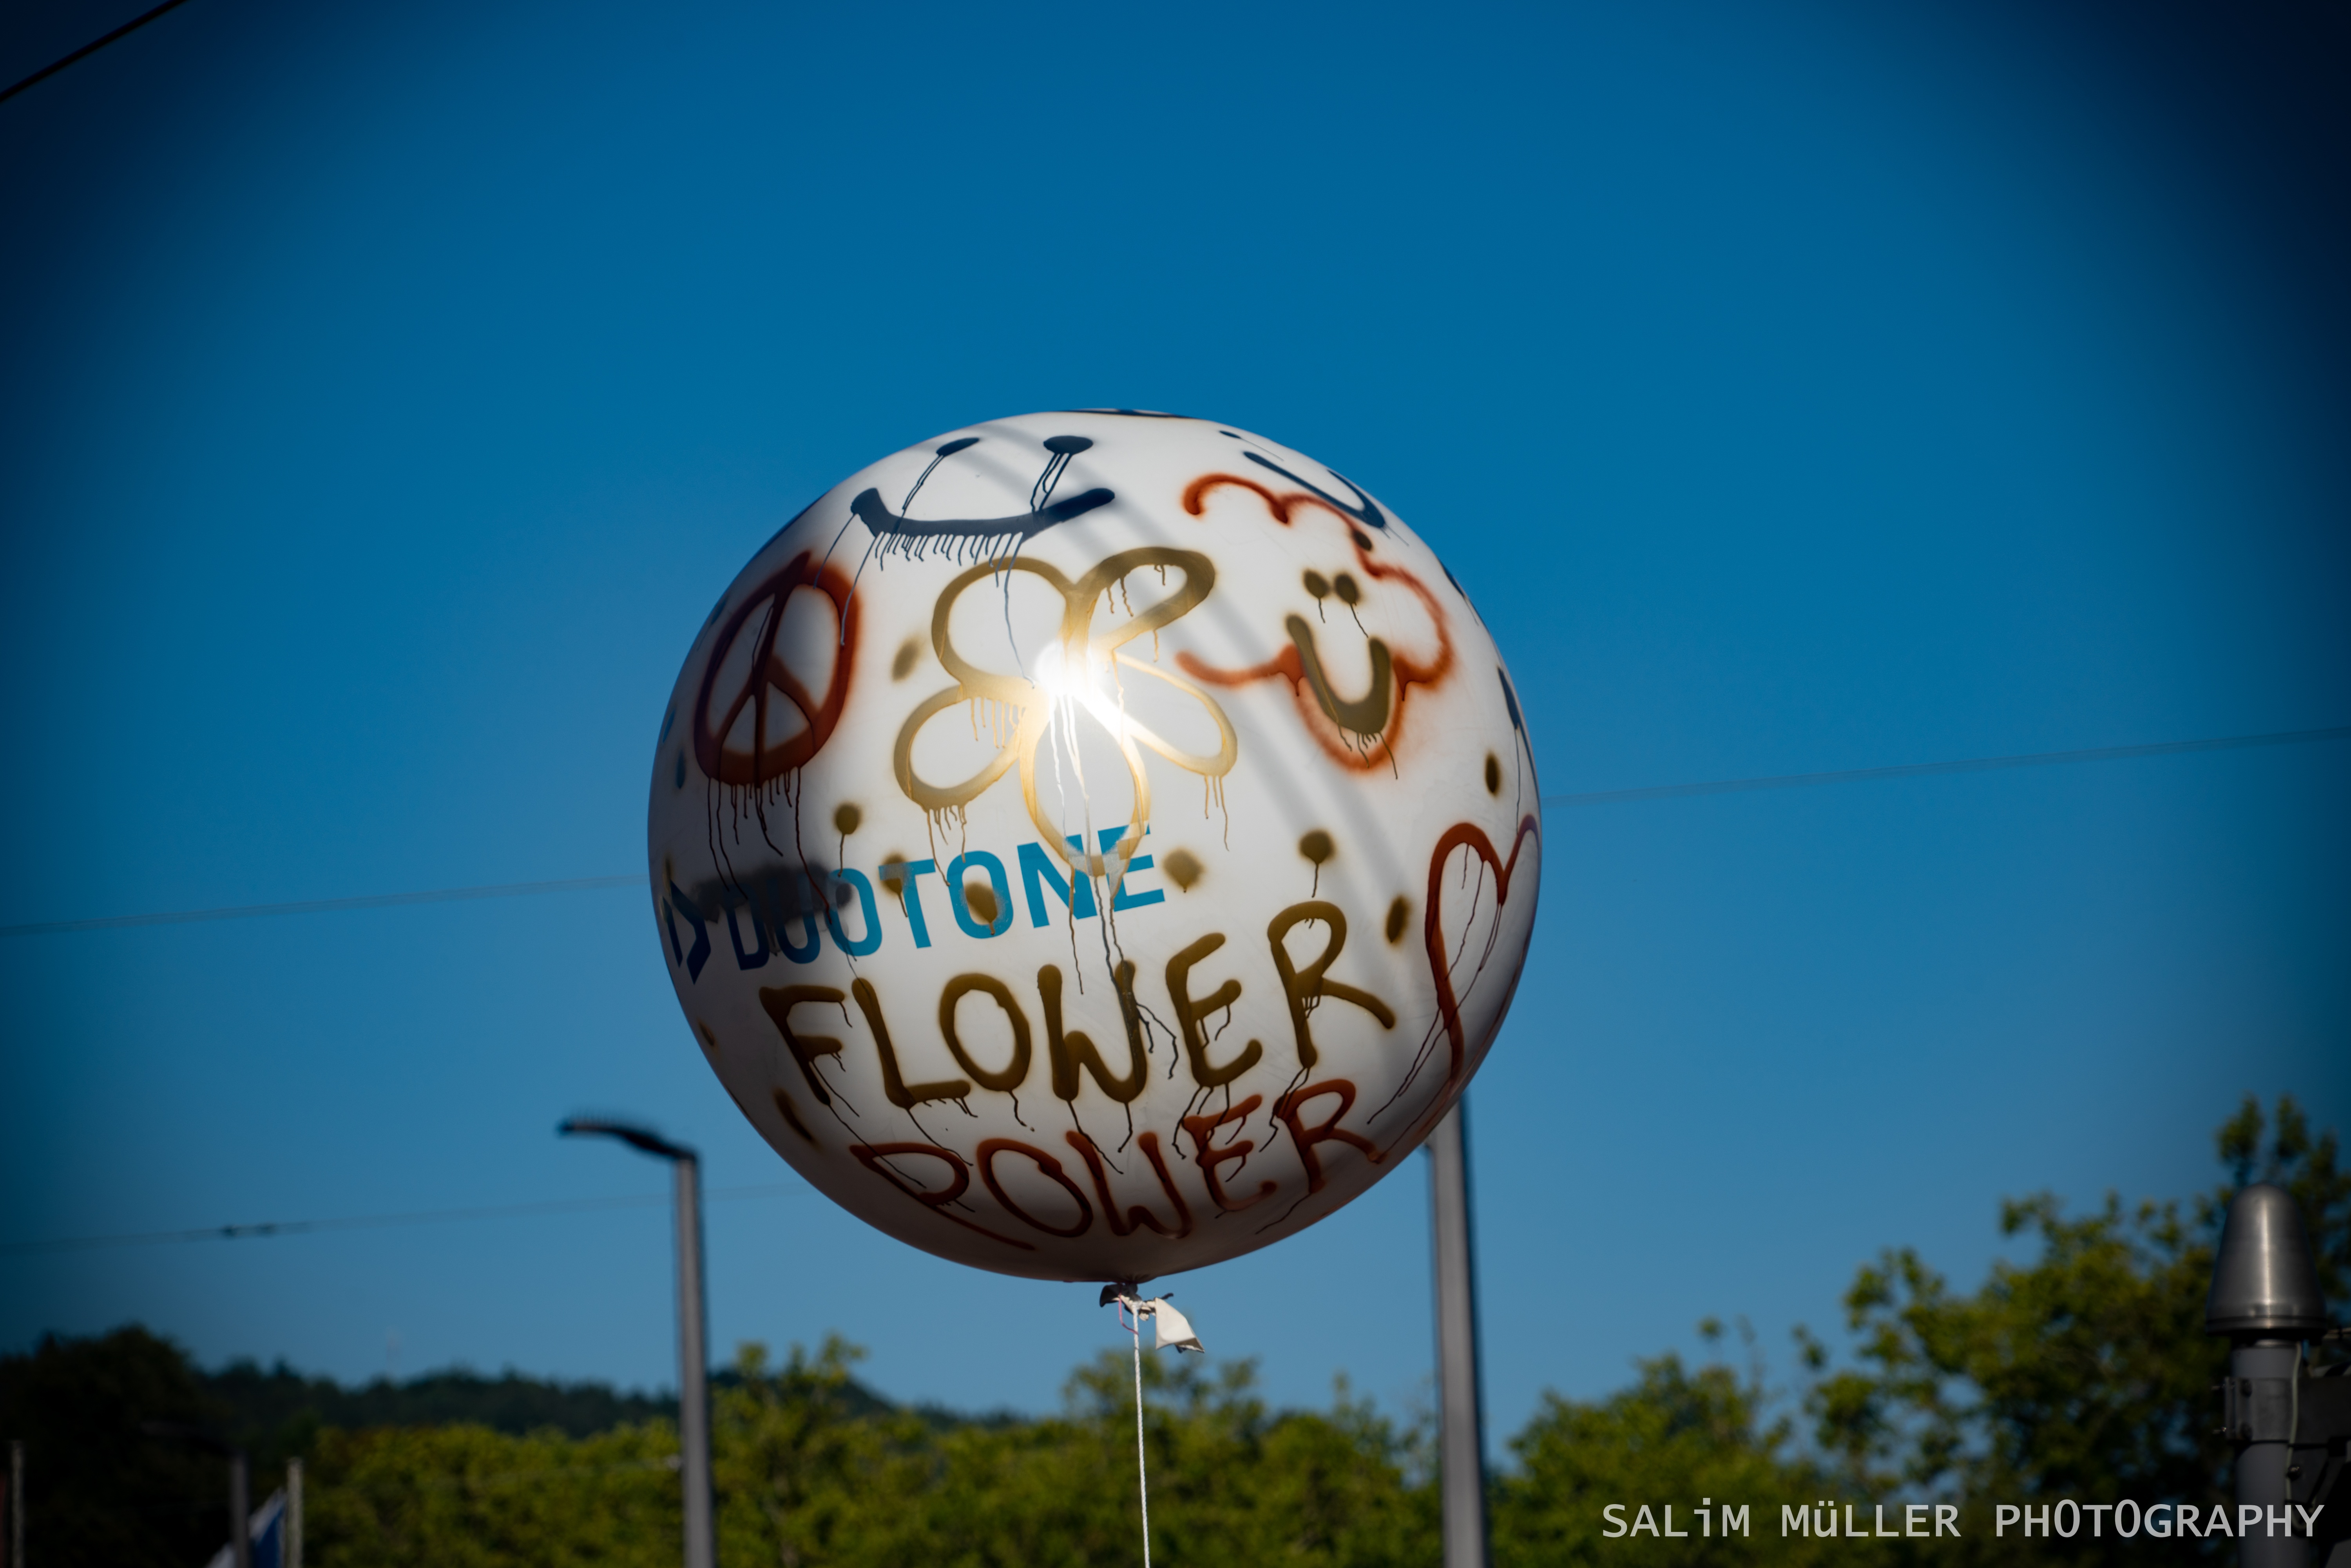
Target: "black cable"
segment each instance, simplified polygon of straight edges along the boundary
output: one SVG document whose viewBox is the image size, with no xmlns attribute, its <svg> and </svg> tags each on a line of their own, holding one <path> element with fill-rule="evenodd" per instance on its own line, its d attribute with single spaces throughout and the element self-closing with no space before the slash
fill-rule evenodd
<svg viewBox="0 0 2351 1568">
<path fill-rule="evenodd" d="M 2228 737 L 1975 758 L 1930 763 L 1670 785 L 1541 797 L 1543 807 L 1573 807 L 1773 789 L 2120 759 L 2243 747 L 2283 745 L 2351 738 L 2351 726 Z"/>
<path fill-rule="evenodd" d="M 2351 726 L 2300 731 L 1977 758 L 1846 770 L 1730 779 L 1541 797 L 1545 808 L 1567 808 L 1743 791 L 2152 757 L 2166 755 L 2351 738 Z M 0 939 L 41 935 L 290 915 L 323 913 L 644 885 L 645 875 L 633 874 L 466 887 L 332 899 L 30 923 L 0 926 Z"/>
<path fill-rule="evenodd" d="M 529 1215 L 569 1213 L 664 1205 L 673 1202 L 673 1194 L 662 1193 L 319 1219 L 238 1224 L 183 1230 L 108 1235 L 0 1243 L 0 1256 L 63 1252 L 129 1246 L 261 1238 L 340 1229 L 372 1228 Z M 797 1182 L 710 1189 L 703 1195 L 712 1201 L 780 1196 L 806 1189 L 803 1184 Z"/>
<path fill-rule="evenodd" d="M 184 0 L 164 0 L 161 5 L 0 91 L 0 101 L 5 101 L 131 33 L 183 4 Z"/>
<path fill-rule="evenodd" d="M 0 938 L 43 934 L 400 906 L 415 904 L 487 899 L 643 885 L 647 879 L 642 873 L 620 875 L 435 890 L 309 901 L 34 923 L 0 927 Z"/>
</svg>

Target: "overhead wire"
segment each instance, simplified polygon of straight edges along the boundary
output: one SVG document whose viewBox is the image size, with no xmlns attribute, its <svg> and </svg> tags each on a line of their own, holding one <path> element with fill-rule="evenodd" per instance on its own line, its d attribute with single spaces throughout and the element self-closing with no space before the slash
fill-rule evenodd
<svg viewBox="0 0 2351 1568">
<path fill-rule="evenodd" d="M 2203 739 L 1948 760 L 1930 763 L 1749 778 L 1543 796 L 1541 804 L 1550 810 L 1759 790 L 2111 760 L 2349 739 L 2351 726 Z M 0 1257 L 133 1246 L 219 1240 L 653 1206 L 671 1201 L 667 1193 L 286 1221 L 268 1221 L 177 1230 L 116 1234 L 0 1243 Z M 640 873 L 70 920 L 0 926 L 0 937 L 289 915 L 322 913 L 638 886 L 647 882 Z M 710 1190 L 710 1199 L 774 1197 L 799 1189 L 797 1183 Z"/>
<path fill-rule="evenodd" d="M 2231 749 L 2351 739 L 2351 725 L 2320 728 L 2137 745 L 2009 755 L 1864 768 L 1756 777 L 1541 796 L 1545 809 L 1564 809 L 1748 791 L 1909 779 L 1938 775 L 2118 760 Z M 643 886 L 648 879 L 643 873 L 614 875 L 449 888 L 371 895 L 0 925 L 0 938 L 369 909 Z"/>
<path fill-rule="evenodd" d="M 516 1217 L 575 1213 L 668 1205 L 674 1195 L 664 1192 L 455 1208 L 282 1221 L 266 1221 L 184 1229 L 51 1239 L 0 1243 L 0 1257 L 67 1252 L 133 1246 L 255 1239 L 347 1229 L 364 1229 Z M 706 1189 L 703 1196 L 709 1200 L 730 1200 L 777 1197 L 807 1190 L 803 1183 L 790 1182 Z"/>
<path fill-rule="evenodd" d="M 2135 758 L 2236 748 L 2277 746 L 2351 738 L 2351 725 L 2324 728 L 2139 745 L 2011 755 L 1926 763 L 1687 783 L 1541 797 L 1544 808 L 1565 808 L 1756 790 Z"/>
<path fill-rule="evenodd" d="M 164 0 L 162 4 L 45 67 L 0 91 L 0 102 L 14 97 L 147 25 L 182 4 L 185 0 Z"/>
<path fill-rule="evenodd" d="M 0 927 L 0 938 L 48 934 L 402 906 L 413 904 L 504 898 L 643 885 L 648 879 L 643 873 L 616 875 L 463 887 L 337 898 L 30 923 Z"/>
</svg>

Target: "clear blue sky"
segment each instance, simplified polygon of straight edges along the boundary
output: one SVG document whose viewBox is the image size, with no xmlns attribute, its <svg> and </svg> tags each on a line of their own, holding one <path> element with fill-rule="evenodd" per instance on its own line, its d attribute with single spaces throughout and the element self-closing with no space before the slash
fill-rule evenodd
<svg viewBox="0 0 2351 1568">
<path fill-rule="evenodd" d="M 971 8 L 196 1 L 0 109 L 1 924 L 630 872 L 641 862 L 645 768 L 667 689 L 704 611 L 759 541 L 825 486 L 904 444 L 990 415 L 1092 403 L 1176 409 L 1266 432 L 1359 478 L 1445 554 L 1510 659 L 1552 793 L 2351 724 L 2351 361 L 2345 38 L 2339 20 L 2182 5 Z M 1995 1253 L 2001 1194 L 2188 1194 L 2213 1179 L 2209 1132 L 2242 1093 L 2287 1092 L 2351 1126 L 2351 744 L 2337 743 L 1552 811 L 1531 970 L 1473 1099 L 1490 1417 L 1507 1434 L 1545 1387 L 1597 1395 L 1708 1314 L 1750 1316 L 1783 1376 L 1792 1322 L 1830 1328 L 1855 1265 L 1904 1242 L 1971 1284 Z M 632 1112 L 705 1147 L 716 1186 L 792 1182 L 709 1075 L 673 1003 L 638 894 L 618 892 L 0 940 L 0 1241 L 652 1191 L 656 1166 L 551 1133 L 575 1109 Z M 352 1378 L 460 1363 L 654 1386 L 672 1376 L 666 1223 L 651 1209 L 0 1260 L 0 1347 L 141 1319 L 214 1361 L 247 1354 Z M 1113 1332 L 1089 1291 L 966 1273 L 869 1232 L 798 1186 L 711 1210 L 714 1339 L 858 1339 L 893 1396 L 1038 1409 Z M 1426 1175 L 1417 1162 L 1313 1233 L 1173 1285 L 1216 1353 L 1258 1355 L 1277 1399 L 1319 1402 L 1337 1368 L 1395 1409 L 1426 1397 Z M 139 8 L 62 5 L 0 32 L 11 79 Z"/>
</svg>

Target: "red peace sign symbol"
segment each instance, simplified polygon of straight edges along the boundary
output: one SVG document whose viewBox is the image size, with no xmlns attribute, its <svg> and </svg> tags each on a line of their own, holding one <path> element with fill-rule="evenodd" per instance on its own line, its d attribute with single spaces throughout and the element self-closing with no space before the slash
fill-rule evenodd
<svg viewBox="0 0 2351 1568">
<path fill-rule="evenodd" d="M 696 759 L 705 775 L 724 784 L 757 789 L 805 765 L 829 740 L 845 706 L 857 639 L 858 615 L 850 580 L 837 569 L 812 563 L 813 551 L 804 551 L 752 590 L 729 615 L 714 642 L 695 705 L 694 739 Z M 840 624 L 838 643 L 822 698 L 815 697 L 776 652 L 776 644 L 793 591 L 804 587 L 815 589 L 831 601 Z M 723 696 L 724 708 L 713 711 L 719 677 L 746 629 L 757 641 L 740 682 Z M 781 727 L 770 722 L 771 703 L 779 697 L 803 719 L 801 727 L 778 738 Z M 730 742 L 747 706 L 753 711 L 748 749 Z"/>
</svg>

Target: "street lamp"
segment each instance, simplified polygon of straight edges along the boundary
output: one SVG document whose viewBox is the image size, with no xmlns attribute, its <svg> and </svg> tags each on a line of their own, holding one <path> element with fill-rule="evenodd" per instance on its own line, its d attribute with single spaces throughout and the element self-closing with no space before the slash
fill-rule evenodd
<svg viewBox="0 0 2351 1568">
<path fill-rule="evenodd" d="M 1474 1253 L 1467 1150 L 1467 1101 L 1464 1095 L 1441 1120 L 1424 1145 L 1431 1156 L 1432 1240 L 1438 1348 L 1439 1434 L 1443 1568 L 1487 1568 L 1488 1550 L 1479 1362 L 1477 1335 Z"/>
<path fill-rule="evenodd" d="M 2273 1184 L 2249 1185 L 2234 1197 L 2224 1224 L 2207 1306 L 2206 1333 L 2231 1338 L 2229 1375 L 2218 1388 L 2224 1397 L 2220 1434 L 2235 1447 L 2236 1521 L 2243 1568 L 2302 1568 L 2311 1561 L 2314 1534 L 2329 1568 L 2351 1565 L 2351 1542 L 2339 1514 L 2346 1501 L 2344 1439 L 2351 1435 L 2351 1378 L 2341 1364 L 2314 1371 L 2307 1364 L 2304 1341 L 2334 1337 L 2301 1215 L 2291 1194 Z"/>
<path fill-rule="evenodd" d="M 559 1124 L 559 1135 L 601 1135 L 615 1138 L 643 1153 L 670 1162 L 674 1183 L 674 1223 L 676 1240 L 680 1427 L 684 1495 L 684 1568 L 716 1568 L 707 1388 L 706 1318 L 704 1301 L 698 1154 L 690 1147 L 670 1142 L 646 1129 L 611 1120 L 574 1117 Z"/>
</svg>

